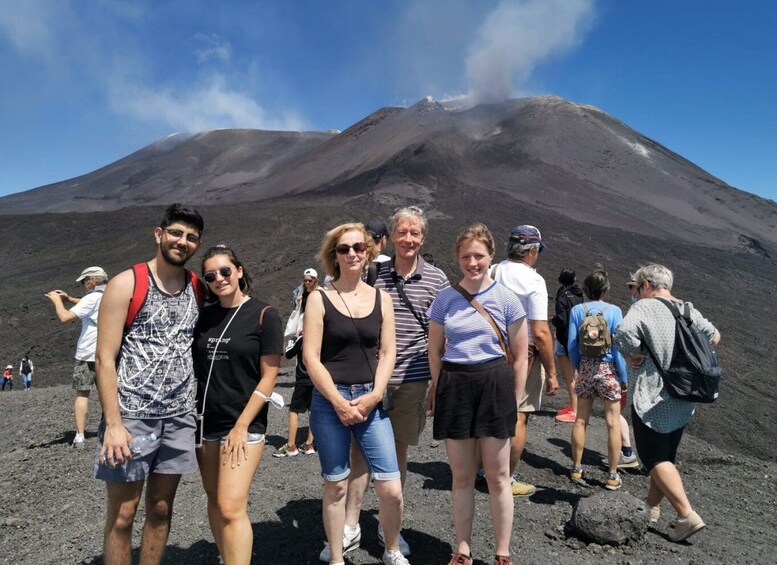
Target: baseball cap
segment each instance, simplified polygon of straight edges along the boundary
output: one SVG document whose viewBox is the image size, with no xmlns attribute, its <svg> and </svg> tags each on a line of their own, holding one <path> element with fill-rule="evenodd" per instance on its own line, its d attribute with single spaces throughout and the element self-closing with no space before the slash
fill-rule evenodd
<svg viewBox="0 0 777 565">
<path fill-rule="evenodd" d="M 546 247 L 542 240 L 540 230 L 532 225 L 521 225 L 514 227 L 510 235 L 510 241 L 517 242 L 523 245 L 538 243 L 540 244 L 539 251 L 541 252 Z"/>
<path fill-rule="evenodd" d="M 318 275 L 316 270 L 312 268 L 308 268 L 304 270 L 303 275 L 304 276 L 309 276 L 317 279 Z"/>
<path fill-rule="evenodd" d="M 108 278 L 107 274 L 101 267 L 97 266 L 92 266 L 83 270 L 79 277 L 75 281 L 79 283 L 85 279 L 91 277 L 97 277 Z"/>
<path fill-rule="evenodd" d="M 379 220 L 370 220 L 365 226 L 365 228 L 370 234 L 376 240 L 384 236 L 389 236 L 388 230 L 386 224 Z"/>
</svg>

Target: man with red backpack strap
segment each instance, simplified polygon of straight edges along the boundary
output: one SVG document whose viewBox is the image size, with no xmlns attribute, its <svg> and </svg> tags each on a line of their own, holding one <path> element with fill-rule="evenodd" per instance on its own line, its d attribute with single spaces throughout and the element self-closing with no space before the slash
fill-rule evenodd
<svg viewBox="0 0 777 565">
<path fill-rule="evenodd" d="M 204 223 L 198 211 L 179 204 L 168 206 L 160 225 L 153 231 L 158 250 L 154 258 L 117 275 L 106 288 L 100 310 L 96 359 L 97 385 L 103 412 L 98 438 L 99 446 L 94 476 L 107 482 L 107 513 L 104 543 L 104 560 L 106 564 L 129 562 L 134 518 L 142 492 L 146 485 L 146 509 L 140 556 L 140 562 L 156 563 L 161 561 L 169 534 L 173 503 L 180 477 L 197 469 L 195 453 L 196 406 L 191 343 L 201 304 L 201 283 L 183 267 L 199 248 Z M 148 443 L 141 451 L 131 451 L 131 441 L 140 437 L 145 437 Z"/>
</svg>

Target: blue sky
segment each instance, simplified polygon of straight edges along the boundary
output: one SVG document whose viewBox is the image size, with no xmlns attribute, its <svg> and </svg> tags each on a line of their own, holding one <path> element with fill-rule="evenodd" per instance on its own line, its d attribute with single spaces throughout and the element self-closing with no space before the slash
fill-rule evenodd
<svg viewBox="0 0 777 565">
<path fill-rule="evenodd" d="M 777 201 L 777 12 L 769 1 L 659 0 L 633 2 L 618 0 L 384 0 L 232 1 L 19 0 L 1 3 L 0 18 L 0 196 L 89 173 L 174 132 L 229 127 L 276 129 L 344 129 L 383 105 L 411 105 L 427 94 L 439 99 L 469 95 L 472 101 L 553 93 L 575 102 L 595 105 L 736 187 Z"/>
</svg>

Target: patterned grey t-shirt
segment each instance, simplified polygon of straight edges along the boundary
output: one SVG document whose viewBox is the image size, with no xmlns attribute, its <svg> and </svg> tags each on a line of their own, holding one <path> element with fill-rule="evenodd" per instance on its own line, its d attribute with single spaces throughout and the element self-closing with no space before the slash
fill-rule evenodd
<svg viewBox="0 0 777 565">
<path fill-rule="evenodd" d="M 195 409 L 196 381 L 193 374 L 193 365 L 191 349 L 194 329 L 199 313 L 196 297 L 187 275 L 185 288 L 176 297 L 160 291 L 150 272 L 147 298 L 122 343 L 117 366 L 119 403 L 122 417 L 133 419 L 166 418 L 187 413 Z"/>
<path fill-rule="evenodd" d="M 663 369 L 669 368 L 674 347 L 675 335 L 675 318 L 666 305 L 656 299 L 642 299 L 632 306 L 617 328 L 613 341 L 614 346 L 625 355 L 636 354 L 648 356 L 638 369 L 628 368 L 630 396 L 636 411 L 642 421 L 649 427 L 659 433 L 668 433 L 687 425 L 696 409 L 696 403 L 674 398 L 665 390 L 662 378 L 647 351 L 646 344 L 650 347 Z M 716 333 L 716 328 L 688 303 L 690 307 L 693 326 L 703 332 L 711 341 Z"/>
</svg>

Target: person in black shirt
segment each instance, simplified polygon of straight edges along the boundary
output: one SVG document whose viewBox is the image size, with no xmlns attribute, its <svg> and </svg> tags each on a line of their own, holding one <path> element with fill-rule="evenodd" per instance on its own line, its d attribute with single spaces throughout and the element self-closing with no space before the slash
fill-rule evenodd
<svg viewBox="0 0 777 565">
<path fill-rule="evenodd" d="M 194 364 L 198 385 L 198 409 L 201 445 L 196 452 L 203 483 L 207 496 L 208 515 L 212 532 L 224 563 L 250 563 L 253 543 L 253 533 L 247 510 L 249 489 L 263 452 L 267 422 L 268 400 L 274 388 L 283 349 L 283 330 L 280 317 L 276 309 L 251 296 L 251 280 L 233 251 L 223 245 L 207 250 L 202 263 L 202 272 L 209 291 L 218 301 L 202 310 L 194 335 Z"/>
<path fill-rule="evenodd" d="M 555 328 L 555 343 L 554 352 L 565 381 L 570 403 L 557 411 L 556 420 L 560 422 L 575 423 L 577 407 L 577 398 L 574 393 L 576 371 L 567 354 L 567 341 L 569 329 L 569 312 L 574 306 L 583 302 L 583 293 L 576 281 L 576 272 L 571 269 L 563 269 L 559 275 L 558 280 L 561 285 L 556 294 L 555 300 L 553 324 Z"/>
</svg>

